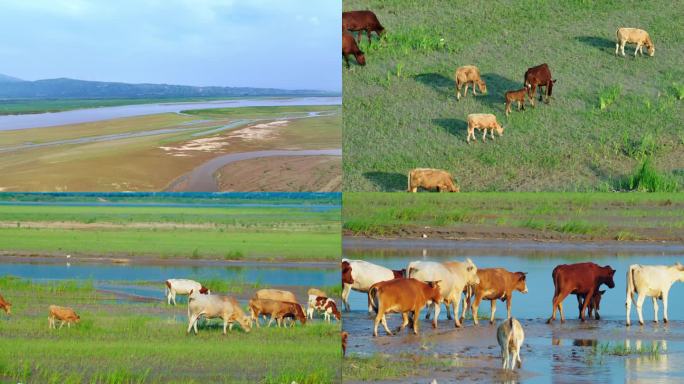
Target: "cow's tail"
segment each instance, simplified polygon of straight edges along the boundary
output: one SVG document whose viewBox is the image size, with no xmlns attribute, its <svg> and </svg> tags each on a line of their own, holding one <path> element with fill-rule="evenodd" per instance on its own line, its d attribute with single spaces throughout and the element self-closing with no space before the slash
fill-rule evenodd
<svg viewBox="0 0 684 384">
<path fill-rule="evenodd" d="M 410 262 L 406 268 L 406 278 L 412 278 L 412 275 L 413 273 L 419 271 L 413 266 L 413 262 Z"/>
<path fill-rule="evenodd" d="M 373 286 L 369 289 L 368 294 L 368 299 L 370 304 L 375 312 L 377 313 L 379 309 L 379 298 L 377 294 L 378 288 L 378 287 Z"/>
<path fill-rule="evenodd" d="M 636 301 L 634 297 L 635 290 L 634 277 L 634 273 L 638 265 L 630 265 L 630 266 L 627 272 L 626 281 L 627 288 L 626 289 L 626 304 L 631 300 L 634 305 L 636 305 Z"/>
</svg>

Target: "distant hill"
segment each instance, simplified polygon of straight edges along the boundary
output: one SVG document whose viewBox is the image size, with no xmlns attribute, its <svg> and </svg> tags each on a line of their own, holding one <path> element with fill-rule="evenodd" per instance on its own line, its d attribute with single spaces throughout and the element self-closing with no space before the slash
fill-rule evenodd
<svg viewBox="0 0 684 384">
<path fill-rule="evenodd" d="M 88 81 L 65 78 L 26 81 L 9 76 L 0 74 L 0 99 L 38 99 L 69 98 L 78 99 L 101 98 L 179 98 L 212 97 L 272 96 L 326 96 L 335 94 L 327 91 L 307 90 L 289 90 L 270 88 L 228 87 L 209 86 L 205 87 L 163 84 L 134 84 L 113 82 Z"/>
</svg>

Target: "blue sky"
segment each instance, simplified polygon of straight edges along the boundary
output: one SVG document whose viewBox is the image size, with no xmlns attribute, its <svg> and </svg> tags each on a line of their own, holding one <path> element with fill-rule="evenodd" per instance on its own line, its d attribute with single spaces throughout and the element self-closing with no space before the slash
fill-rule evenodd
<svg viewBox="0 0 684 384">
<path fill-rule="evenodd" d="M 62 77 L 107 81 L 162 83 L 194 85 L 247 86 L 341 91 L 341 0 L 65 0 L 0 0 L 0 73 L 28 80 Z"/>
</svg>

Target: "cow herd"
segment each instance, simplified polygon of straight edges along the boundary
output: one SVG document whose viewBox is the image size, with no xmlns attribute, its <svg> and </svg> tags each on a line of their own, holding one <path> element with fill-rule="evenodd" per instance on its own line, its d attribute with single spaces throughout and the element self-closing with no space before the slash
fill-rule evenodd
<svg viewBox="0 0 684 384">
<path fill-rule="evenodd" d="M 350 68 L 348 56 L 353 55 L 359 65 L 365 66 L 366 58 L 351 33 L 356 31 L 359 44 L 361 40 L 362 32 L 365 31 L 370 45 L 372 31 L 376 33 L 381 38 L 385 30 L 372 10 L 342 12 L 342 55 L 348 68 Z M 525 109 L 525 102 L 528 98 L 531 106 L 535 107 L 535 98 L 538 87 L 539 91 L 539 100 L 548 104 L 552 95 L 553 87 L 556 82 L 547 63 L 544 63 L 527 69 L 524 75 L 523 87 L 516 90 L 504 90 L 505 108 L 506 117 L 511 113 L 513 103 L 516 103 L 519 111 Z M 653 56 L 655 52 L 655 47 L 647 31 L 635 28 L 618 28 L 616 32 L 615 56 L 620 53 L 625 56 L 624 48 L 627 43 L 636 45 L 634 56 L 640 53 L 643 57 L 643 46 L 647 48 L 649 56 Z M 487 93 L 487 85 L 481 77 L 479 67 L 472 65 L 465 65 L 457 68 L 454 74 L 456 100 L 462 99 L 461 90 L 465 87 L 463 96 L 467 96 L 469 86 L 471 86 L 473 95 L 477 95 L 476 86 L 482 95 Z M 475 129 L 482 130 L 482 141 L 485 143 L 488 130 L 493 141 L 495 130 L 499 136 L 503 136 L 504 128 L 498 121 L 494 114 L 486 113 L 474 113 L 467 116 L 467 137 L 466 142 L 470 145 L 471 139 L 476 142 Z M 449 183 L 454 184 L 452 177 L 447 171 L 428 168 L 418 168 L 409 172 L 409 192 L 417 192 L 418 188 L 433 190 L 453 192 L 459 192 L 458 188 L 444 187 L 442 182 L 425 178 L 423 183 L 412 182 L 410 174 L 417 170 L 428 170 L 448 175 Z M 443 180 L 443 176 L 438 177 Z"/>
<path fill-rule="evenodd" d="M 503 268 L 478 268 L 472 260 L 443 262 L 425 261 L 411 261 L 404 270 L 394 270 L 362 260 L 342 259 L 341 266 L 343 291 L 342 298 L 346 310 L 350 311 L 349 296 L 351 290 L 366 293 L 368 302 L 368 312 L 374 312 L 373 336 L 378 336 L 378 325 L 382 324 L 388 335 L 393 335 L 404 330 L 408 326 L 418 335 L 421 310 L 427 307 L 425 320 L 432 316 L 432 327 L 437 328 L 441 304 L 445 305 L 447 317 L 458 328 L 462 327 L 468 309 L 470 308 L 474 324 L 478 325 L 478 308 L 482 300 L 489 300 L 491 304 L 490 324 L 495 324 L 496 301 L 500 300 L 507 303 L 507 318 L 497 329 L 497 339 L 502 349 L 503 367 L 512 369 L 515 362 L 521 363 L 519 352 L 524 336 L 523 326 L 512 316 L 513 292 L 517 291 L 524 294 L 528 292 L 525 272 L 510 272 Z M 567 296 L 573 294 L 577 297 L 579 317 L 583 322 L 593 314 L 595 319 L 600 319 L 599 311 L 601 299 L 606 291 L 600 289 L 603 284 L 611 289 L 615 287 L 614 277 L 616 270 L 608 266 L 600 266 L 592 262 L 562 264 L 555 267 L 551 274 L 554 287 L 552 302 L 552 314 L 547 323 L 554 321 L 559 311 L 561 322 L 565 322 L 563 302 Z M 652 297 L 654 309 L 654 321 L 658 322 L 658 299 L 663 302 L 663 321 L 668 322 L 667 311 L 669 290 L 676 281 L 684 282 L 684 265 L 677 263 L 671 265 L 630 265 L 626 275 L 626 325 L 630 325 L 631 304 L 636 306 L 640 324 L 643 325 L 642 306 L 646 297 Z M 402 323 L 396 331 L 389 330 L 386 319 L 387 313 L 399 313 L 402 317 Z M 463 300 L 463 312 L 458 310 Z"/>
<path fill-rule="evenodd" d="M 267 327 L 275 321 L 278 327 L 289 324 L 292 328 L 298 320 L 303 326 L 308 319 L 314 319 L 315 314 L 321 314 L 326 322 L 331 323 L 333 319 L 340 321 L 341 315 L 337 308 L 335 300 L 327 296 L 325 292 L 315 288 L 311 288 L 307 291 L 308 297 L 308 307 L 306 313 L 294 294 L 290 291 L 274 289 L 258 289 L 248 303 L 249 315 L 244 312 L 239 302 L 234 297 L 212 294 L 210 289 L 198 282 L 187 279 L 167 279 L 165 283 L 165 289 L 166 301 L 168 305 L 176 305 L 176 295 L 188 296 L 188 335 L 192 330 L 197 335 L 199 319 L 203 317 L 207 319 L 218 318 L 223 319 L 223 334 L 226 335 L 228 329 L 232 330 L 234 323 L 238 323 L 245 332 L 250 332 L 253 324 L 260 328 L 260 318 L 266 319 L 270 316 Z M 54 305 L 50 305 L 48 309 L 49 329 L 55 329 L 58 321 L 60 330 L 65 323 L 70 329 L 72 324 L 78 324 L 81 319 L 73 308 Z M 12 305 L 0 294 L 0 308 L 10 315 Z"/>
</svg>

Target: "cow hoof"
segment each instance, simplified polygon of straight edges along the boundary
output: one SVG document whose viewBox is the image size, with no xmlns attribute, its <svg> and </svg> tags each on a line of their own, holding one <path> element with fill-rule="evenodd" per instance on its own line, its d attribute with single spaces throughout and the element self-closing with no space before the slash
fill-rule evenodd
<svg viewBox="0 0 684 384">
<path fill-rule="evenodd" d="M 564 318 L 563 320 L 562 318 L 560 322 L 562 323 L 560 324 L 562 324 L 566 323 L 565 322 Z"/>
<path fill-rule="evenodd" d="M 548 319 L 546 322 L 546 324 L 551 324 L 552 320 L 553 319 Z"/>
<path fill-rule="evenodd" d="M 664 319 L 664 321 L 663 319 L 664 323 L 668 323 L 669 322 L 668 319 Z"/>
<path fill-rule="evenodd" d="M 630 323 L 626 323 L 626 327 L 630 327 L 632 325 Z"/>
<path fill-rule="evenodd" d="M 438 323 L 434 322 L 432 324 L 433 329 L 436 329 L 437 328 L 437 324 Z"/>
<path fill-rule="evenodd" d="M 641 327 L 642 325 L 643 327 L 644 323 L 640 321 L 639 323 Z"/>
</svg>

